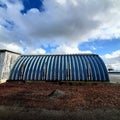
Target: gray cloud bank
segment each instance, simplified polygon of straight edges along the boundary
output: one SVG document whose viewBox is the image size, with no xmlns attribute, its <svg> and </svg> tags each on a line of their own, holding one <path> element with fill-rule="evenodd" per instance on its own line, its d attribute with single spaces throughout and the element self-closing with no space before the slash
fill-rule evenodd
<svg viewBox="0 0 120 120">
<path fill-rule="evenodd" d="M 61 43 L 64 44 L 65 42 L 69 44 L 69 43 L 73 43 L 77 46 L 79 42 L 87 41 L 90 39 L 100 38 L 103 39 L 115 37 L 119 37 L 120 35 L 120 24 L 119 20 L 120 16 L 119 9 L 120 11 L 120 4 L 119 0 L 65 0 L 44 0 L 43 4 L 46 11 L 42 12 L 38 12 L 40 11 L 36 9 L 32 9 L 26 14 L 22 15 L 19 10 L 23 9 L 23 7 L 22 3 L 18 0 L 13 4 L 8 2 L 7 0 L 2 1 L 7 5 L 7 9 L 0 8 L 0 15 L 1 13 L 0 20 L 0 37 L 1 35 L 0 41 L 7 43 L 11 43 L 13 42 L 19 45 L 26 46 L 33 45 L 34 42 L 37 42 L 37 44 L 42 44 L 51 42 L 52 39 L 57 45 L 57 39 L 61 39 Z M 13 29 L 8 30 L 8 29 L 1 25 L 4 21 L 5 23 L 5 19 L 9 20 L 14 22 Z M 9 25 L 5 25 L 7 26 L 10 27 L 10 23 Z M 43 41 L 46 40 L 46 42 Z M 37 47 L 39 46 L 34 46 Z"/>
<path fill-rule="evenodd" d="M 120 36 L 120 0 L 44 0 L 43 3 L 45 11 L 41 12 L 37 9 L 33 9 L 29 10 L 26 14 L 21 14 L 21 10 L 25 8 L 20 0 L 14 0 L 14 4 L 8 1 L 10 0 L 1 0 L 0 3 L 3 3 L 0 7 L 0 48 L 4 48 L 13 50 L 18 52 L 25 53 L 31 53 L 32 50 L 34 54 L 35 53 L 46 53 L 45 49 L 41 48 L 41 45 L 45 46 L 45 47 L 49 45 L 51 46 L 51 52 L 60 53 L 60 52 L 64 53 L 71 52 L 69 53 L 74 53 L 85 52 L 89 53 L 92 51 L 82 51 L 78 49 L 78 45 L 83 42 L 86 41 L 97 39 L 106 39 L 119 38 Z M 56 47 L 54 49 L 54 46 L 58 46 Z"/>
</svg>

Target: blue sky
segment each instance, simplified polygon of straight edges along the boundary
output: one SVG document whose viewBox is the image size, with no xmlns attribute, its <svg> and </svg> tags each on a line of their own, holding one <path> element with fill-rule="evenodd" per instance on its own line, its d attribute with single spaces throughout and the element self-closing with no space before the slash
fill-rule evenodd
<svg viewBox="0 0 120 120">
<path fill-rule="evenodd" d="M 110 54 L 114 51 L 116 51 L 120 49 L 120 42 L 119 38 L 117 39 L 113 38 L 113 39 L 106 40 L 102 40 L 98 39 L 90 42 L 85 42 L 79 45 L 79 48 L 84 51 L 87 50 L 89 50 L 93 52 L 94 53 L 96 53 L 102 55 L 106 54 Z"/>
<path fill-rule="evenodd" d="M 34 0 L 36 1 L 32 0 L 21 0 L 23 4 L 24 8 L 24 9 L 21 10 L 21 12 L 22 14 L 27 13 L 30 9 L 35 8 L 36 8 L 41 12 L 43 12 L 44 11 L 43 0 Z"/>
<path fill-rule="evenodd" d="M 23 54 L 51 54 L 62 53 L 66 54 L 71 53 L 95 53 L 100 55 L 105 62 L 107 67 L 112 67 L 116 70 L 120 70 L 120 11 L 120 0 L 0 0 L 0 49 L 7 49 L 19 52 Z"/>
</svg>

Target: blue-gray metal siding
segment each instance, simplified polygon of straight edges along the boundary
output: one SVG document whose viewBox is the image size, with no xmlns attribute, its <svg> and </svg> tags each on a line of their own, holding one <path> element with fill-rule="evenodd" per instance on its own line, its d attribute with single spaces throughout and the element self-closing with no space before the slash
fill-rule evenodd
<svg viewBox="0 0 120 120">
<path fill-rule="evenodd" d="M 101 58 L 97 55 L 93 54 L 82 54 L 84 55 L 79 54 L 75 54 L 73 55 L 45 55 L 31 56 L 33 55 L 27 56 L 21 56 L 21 58 L 17 61 L 12 70 L 10 75 L 9 80 L 49 80 L 81 80 L 85 81 L 89 80 L 96 81 L 109 81 L 108 73 L 105 65 Z M 22 77 L 21 79 L 22 70 L 22 66 L 24 63 L 24 72 Z"/>
</svg>

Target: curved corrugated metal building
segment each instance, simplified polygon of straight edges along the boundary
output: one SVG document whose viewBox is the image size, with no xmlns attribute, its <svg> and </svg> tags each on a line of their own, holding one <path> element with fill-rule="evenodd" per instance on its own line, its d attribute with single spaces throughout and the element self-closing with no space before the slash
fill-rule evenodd
<svg viewBox="0 0 120 120">
<path fill-rule="evenodd" d="M 24 55 L 19 58 L 13 67 L 13 68 L 10 74 L 9 80 L 49 80 L 53 81 L 60 80 L 70 80 L 93 81 L 109 81 L 108 73 L 105 65 L 101 58 L 98 55 L 94 54 L 72 54 L 68 55 Z"/>
</svg>

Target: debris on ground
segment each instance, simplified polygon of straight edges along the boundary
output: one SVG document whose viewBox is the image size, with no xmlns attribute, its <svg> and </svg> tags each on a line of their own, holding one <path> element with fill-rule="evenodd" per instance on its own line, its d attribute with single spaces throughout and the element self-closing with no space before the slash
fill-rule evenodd
<svg viewBox="0 0 120 120">
<path fill-rule="evenodd" d="M 58 89 L 55 89 L 57 90 L 53 90 L 49 95 L 48 94 L 49 98 L 53 99 L 63 97 L 65 96 L 65 92 L 62 91 Z"/>
</svg>

